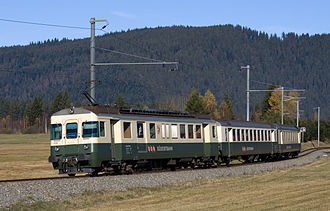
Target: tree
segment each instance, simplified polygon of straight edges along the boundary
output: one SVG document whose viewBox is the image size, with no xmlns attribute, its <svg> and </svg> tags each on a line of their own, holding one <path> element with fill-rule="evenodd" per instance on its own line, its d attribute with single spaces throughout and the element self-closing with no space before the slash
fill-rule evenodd
<svg viewBox="0 0 330 211">
<path fill-rule="evenodd" d="M 269 107 L 267 115 L 267 120 L 269 120 L 269 118 L 275 118 L 270 116 L 274 115 L 276 116 L 281 115 L 282 111 L 282 92 L 280 91 L 274 91 L 272 92 L 268 102 L 270 107 Z M 289 92 L 289 97 L 284 97 L 283 108 L 283 113 L 288 114 L 290 114 L 286 117 L 291 121 L 294 118 L 296 113 L 296 109 L 295 98 L 298 97 L 298 93 L 296 92 Z M 274 90 L 280 90 L 280 88 L 276 89 Z"/>
<path fill-rule="evenodd" d="M 50 113 L 51 115 L 63 109 L 68 108 L 71 106 L 71 102 L 67 92 L 65 91 L 63 94 L 63 96 L 61 92 L 59 92 L 57 93 L 55 98 L 53 102 L 51 104 Z"/>
<path fill-rule="evenodd" d="M 125 102 L 122 95 L 120 94 L 118 94 L 117 99 L 116 97 L 114 104 L 115 102 L 115 107 L 118 108 L 124 107 L 128 107 L 128 103 Z"/>
<path fill-rule="evenodd" d="M 25 115 L 26 116 L 28 121 L 28 125 L 31 126 L 35 124 L 38 119 L 40 119 L 40 116 L 41 118 L 44 111 L 44 105 L 40 97 L 38 96 L 36 97 L 28 103 L 26 108 Z"/>
<path fill-rule="evenodd" d="M 262 115 L 261 118 L 263 119 L 265 118 L 263 118 L 270 108 L 271 107 L 269 103 L 269 100 L 272 94 L 272 93 L 273 92 L 270 91 L 266 92 L 262 103 L 262 107 L 260 111 L 261 111 Z M 267 90 L 272 90 L 276 89 L 276 87 L 275 83 L 273 83 L 267 87 Z M 260 108 L 258 104 L 259 110 Z"/>
<path fill-rule="evenodd" d="M 220 114 L 217 108 L 218 106 L 218 105 L 214 96 L 210 90 L 208 89 L 205 93 L 204 98 L 205 112 L 209 113 L 213 118 L 220 118 Z"/>
<path fill-rule="evenodd" d="M 185 110 L 192 114 L 205 113 L 205 108 L 203 96 L 194 88 L 193 88 L 190 93 L 187 100 L 185 107 Z"/>
<path fill-rule="evenodd" d="M 262 114 L 262 110 L 259 105 L 260 104 L 256 104 L 256 105 L 253 112 L 251 119 L 252 121 L 256 121 L 257 122 L 261 121 Z"/>
<path fill-rule="evenodd" d="M 225 119 L 235 119 L 234 112 L 233 114 L 232 106 L 230 102 L 228 94 L 226 94 L 223 101 L 222 102 L 219 108 L 220 116 L 220 118 Z"/>
</svg>

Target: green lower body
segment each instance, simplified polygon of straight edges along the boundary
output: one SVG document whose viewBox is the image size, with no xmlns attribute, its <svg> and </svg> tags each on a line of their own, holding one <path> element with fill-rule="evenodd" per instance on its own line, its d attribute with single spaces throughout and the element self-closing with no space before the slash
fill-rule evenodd
<svg viewBox="0 0 330 211">
<path fill-rule="evenodd" d="M 135 164 L 140 161 L 166 161 L 166 162 L 174 160 L 177 162 L 184 160 L 189 161 L 194 160 L 214 160 L 212 161 L 225 160 L 222 158 L 229 158 L 242 157 L 252 155 L 274 155 L 299 152 L 300 150 L 300 144 L 292 144 L 280 145 L 276 143 L 238 142 L 228 144 L 228 143 L 182 143 L 178 144 L 170 143 L 159 143 L 139 144 L 135 143 L 115 144 L 112 151 L 110 143 L 86 144 L 60 146 L 55 150 L 54 146 L 51 147 L 51 155 L 48 162 L 52 162 L 54 169 L 58 169 L 60 173 L 68 174 L 83 173 L 91 173 L 95 171 L 103 171 L 104 168 L 114 163 L 119 164 L 124 163 Z"/>
</svg>

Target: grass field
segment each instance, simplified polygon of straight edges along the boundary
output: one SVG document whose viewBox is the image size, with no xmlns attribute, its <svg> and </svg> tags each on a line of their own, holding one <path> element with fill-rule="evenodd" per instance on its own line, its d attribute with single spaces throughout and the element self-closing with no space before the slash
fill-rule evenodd
<svg viewBox="0 0 330 211">
<path fill-rule="evenodd" d="M 51 163 L 48 163 L 48 157 L 50 153 L 50 143 L 48 134 L 14 135 L 8 135 L 0 134 L 0 180 L 27 178 L 50 177 L 58 176 L 58 172 L 54 171 L 52 167 Z"/>
<path fill-rule="evenodd" d="M 0 134 L 0 180 L 29 178 L 52 177 L 59 176 L 57 171 L 53 170 L 51 163 L 48 163 L 48 157 L 50 153 L 50 145 L 49 134 L 27 134 L 29 135 L 14 134 L 8 135 Z M 317 145 L 316 141 L 312 144 L 313 143 L 309 142 L 303 144 L 303 149 L 312 147 Z M 326 145 L 321 142 L 321 146 Z"/>
<path fill-rule="evenodd" d="M 17 210 L 127 210 L 330 210 L 330 158 L 324 158 L 309 165 L 257 175 L 246 175 L 206 180 L 198 180 L 191 182 L 154 188 L 137 188 L 125 191 L 117 191 L 87 192 L 81 195 L 76 195 L 74 199 L 63 201 L 40 202 L 30 205 L 19 203 L 13 206 L 12 209 Z"/>
</svg>

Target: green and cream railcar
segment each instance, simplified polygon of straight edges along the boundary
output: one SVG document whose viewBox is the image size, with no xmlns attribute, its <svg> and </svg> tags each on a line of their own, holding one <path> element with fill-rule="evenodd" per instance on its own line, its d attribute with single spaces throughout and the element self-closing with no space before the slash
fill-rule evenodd
<svg viewBox="0 0 330 211">
<path fill-rule="evenodd" d="M 253 161 L 255 158 L 266 159 L 271 156 L 274 152 L 274 143 L 276 143 L 276 131 L 272 124 L 264 123 L 246 122 L 242 121 L 230 120 L 218 120 L 218 130 L 221 135 L 219 137 L 219 142 L 220 154 L 224 161 L 228 164 L 231 159 L 235 159 L 240 158 L 247 161 Z"/>
<path fill-rule="evenodd" d="M 105 107 L 101 109 L 94 107 L 89 107 L 85 108 L 65 109 L 54 114 L 51 118 L 51 155 L 48 161 L 53 163 L 53 167 L 59 170 L 59 173 L 74 175 L 77 173 L 96 173 L 101 171 L 116 170 L 129 170 L 133 168 L 144 167 L 157 167 L 185 165 L 206 165 L 218 159 L 218 142 L 216 130 L 216 122 L 208 119 L 200 119 L 187 116 L 179 117 L 175 117 L 176 114 L 164 115 L 163 113 L 159 116 L 154 112 L 145 113 L 133 112 L 129 110 L 122 112 Z"/>
<path fill-rule="evenodd" d="M 278 154 L 288 157 L 292 157 L 297 156 L 301 149 L 301 145 L 302 133 L 300 129 L 294 126 L 278 125 L 277 126 L 277 135 L 278 139 L 276 149 Z"/>
</svg>

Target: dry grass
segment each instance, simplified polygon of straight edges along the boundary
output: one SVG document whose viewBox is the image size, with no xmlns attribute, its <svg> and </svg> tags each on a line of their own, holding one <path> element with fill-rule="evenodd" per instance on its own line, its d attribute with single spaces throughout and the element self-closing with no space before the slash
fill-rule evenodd
<svg viewBox="0 0 330 211">
<path fill-rule="evenodd" d="M 324 159 L 313 164 L 302 167 L 254 176 L 243 176 L 231 177 L 202 181 L 189 182 L 189 183 L 156 189 L 133 198 L 127 198 L 123 197 L 118 199 L 109 200 L 99 205 L 93 205 L 85 210 L 107 210 L 111 207 L 112 210 L 242 210 L 265 210 L 330 210 L 330 159 Z"/>
<path fill-rule="evenodd" d="M 48 157 L 50 153 L 50 143 L 48 134 L 15 135 L 6 135 L 0 134 L 0 180 L 29 178 L 48 177 L 58 176 L 57 172 L 53 170 L 51 163 L 48 163 Z"/>
<path fill-rule="evenodd" d="M 81 195 L 77 195 L 74 199 L 64 201 L 38 202 L 32 205 L 22 203 L 14 205 L 11 209 L 28 210 L 137 210 L 330 210 L 330 158 L 326 158 L 306 166 L 272 172 L 254 176 L 252 175 L 246 175 L 208 180 L 198 180 L 181 184 L 170 185 L 162 187 L 152 188 L 138 188 L 122 191 L 87 192 Z"/>
<path fill-rule="evenodd" d="M 310 141 L 302 143 L 302 149 L 314 148 L 318 146 L 317 141 L 317 140 L 313 141 Z M 320 142 L 320 147 L 329 147 L 330 145 L 330 143 L 328 142 Z"/>
</svg>

